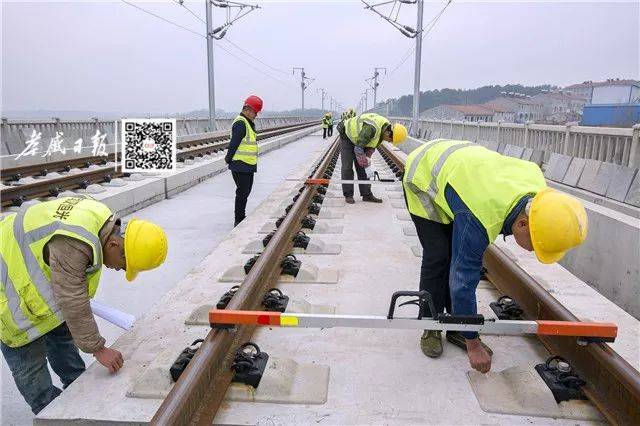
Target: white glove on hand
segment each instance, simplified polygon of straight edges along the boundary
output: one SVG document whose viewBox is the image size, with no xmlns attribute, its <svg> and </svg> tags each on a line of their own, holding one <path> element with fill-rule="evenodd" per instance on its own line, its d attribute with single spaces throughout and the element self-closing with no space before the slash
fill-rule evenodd
<svg viewBox="0 0 640 426">
<path fill-rule="evenodd" d="M 365 171 L 368 179 L 373 179 L 375 171 L 374 171 L 373 167 L 370 166 L 365 168 Z"/>
</svg>

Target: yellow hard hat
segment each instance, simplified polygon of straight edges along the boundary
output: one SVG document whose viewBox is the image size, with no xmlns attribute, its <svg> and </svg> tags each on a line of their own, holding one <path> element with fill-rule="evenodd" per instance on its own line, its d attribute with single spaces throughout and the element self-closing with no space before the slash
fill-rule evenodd
<svg viewBox="0 0 640 426">
<path fill-rule="evenodd" d="M 408 133 L 406 127 L 403 125 L 399 123 L 394 123 L 392 126 L 393 139 L 392 142 L 394 145 L 398 145 L 404 142 L 407 137 Z"/>
<path fill-rule="evenodd" d="M 124 239 L 124 244 L 126 263 L 126 280 L 133 281 L 139 272 L 153 269 L 161 265 L 166 259 L 168 247 L 167 238 L 165 233 L 162 228 L 155 224 L 148 221 L 133 218 L 128 223 L 125 230 Z"/>
<path fill-rule="evenodd" d="M 536 194 L 531 203 L 529 214 L 529 230 L 535 254 L 541 263 L 548 264 L 561 260 L 567 251 L 581 244 L 586 240 L 588 224 L 586 211 L 582 205 L 577 199 L 550 188 L 546 188 Z"/>
</svg>

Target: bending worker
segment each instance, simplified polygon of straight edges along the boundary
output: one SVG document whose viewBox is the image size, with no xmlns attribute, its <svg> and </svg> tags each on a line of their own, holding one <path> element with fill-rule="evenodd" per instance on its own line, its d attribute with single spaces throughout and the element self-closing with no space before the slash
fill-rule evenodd
<svg viewBox="0 0 640 426">
<path fill-rule="evenodd" d="M 480 279 L 483 255 L 487 247 L 499 235 L 513 235 L 517 244 L 528 251 L 534 251 L 539 261 L 546 264 L 559 261 L 568 250 L 584 242 L 587 232 L 587 218 L 585 210 L 579 201 L 558 191 L 548 188 L 540 168 L 534 163 L 502 155 L 470 142 L 440 139 L 429 142 L 410 153 L 406 161 L 403 183 L 408 209 L 416 228 L 423 251 L 420 279 L 420 289 L 431 293 L 437 313 L 424 312 L 424 316 L 434 316 L 447 310 L 451 314 L 469 315 L 477 313 L 475 292 Z M 446 336 L 448 341 L 466 350 L 472 368 L 484 373 L 490 370 L 492 353 L 475 332 L 450 333 Z M 441 332 L 433 330 L 425 330 L 421 339 L 421 348 L 426 357 L 439 357 L 442 353 Z"/>
<path fill-rule="evenodd" d="M 383 140 L 391 142 L 395 145 L 402 143 L 407 138 L 407 130 L 402 124 L 396 123 L 391 125 L 387 118 L 374 113 L 366 113 L 359 116 L 350 118 L 338 124 L 337 129 L 340 134 L 341 146 L 341 179 L 346 180 L 354 180 L 353 166 L 355 165 L 358 180 L 369 180 L 365 169 L 370 166 L 370 159 L 376 148 Z M 359 190 L 364 202 L 382 203 L 382 200 L 374 196 L 371 190 L 371 185 L 359 184 Z M 342 184 L 343 194 L 347 203 L 354 204 L 354 184 Z"/>
<path fill-rule="evenodd" d="M 106 205 L 84 196 L 72 196 L 35 204 L 5 217 L 0 224 L 0 279 L 1 349 L 18 389 L 35 415 L 61 393 L 60 389 L 53 385 L 47 360 L 66 388 L 86 369 L 77 349 L 91 354 L 113 374 L 123 366 L 123 357 L 119 351 L 105 346 L 105 340 L 100 334 L 88 300 L 95 295 L 99 283 L 102 266 L 112 269 L 126 271 L 126 280 L 133 281 L 139 272 L 156 268 L 164 262 L 167 254 L 167 239 L 163 230 L 155 224 L 142 220 L 130 219 L 121 236 L 121 224 Z"/>
<path fill-rule="evenodd" d="M 246 216 L 246 207 L 248 198 L 252 189 L 254 174 L 257 170 L 258 148 L 256 140 L 255 126 L 254 121 L 258 113 L 262 110 L 263 104 L 262 99 L 254 95 L 250 95 L 245 101 L 241 112 L 235 119 L 232 125 L 231 134 L 231 138 L 225 159 L 233 178 L 236 186 L 234 216 L 234 226 L 237 226 Z"/>
</svg>

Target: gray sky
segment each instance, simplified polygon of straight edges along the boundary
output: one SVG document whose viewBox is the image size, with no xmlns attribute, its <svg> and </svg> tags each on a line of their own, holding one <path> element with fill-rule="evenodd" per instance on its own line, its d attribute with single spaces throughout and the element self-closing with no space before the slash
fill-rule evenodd
<svg viewBox="0 0 640 426">
<path fill-rule="evenodd" d="M 168 24 L 120 1 L 32 2 L 2 2 L 2 106 L 4 110 L 64 110 L 178 112 L 207 107 L 206 60 L 205 39 Z M 639 78 L 639 2 L 470 2 L 454 1 L 424 41 L 421 90 L 440 88 L 471 88 L 488 84 L 520 83 L 533 85 L 547 83 L 563 85 L 612 77 Z M 373 67 L 394 68 L 414 43 L 356 1 L 260 1 L 261 8 L 231 26 L 227 38 L 282 73 L 264 66 L 225 41 L 220 44 L 274 78 L 254 70 L 216 47 L 216 106 L 235 111 L 248 93 L 262 95 L 268 110 L 298 108 L 300 101 L 299 76 L 291 76 L 291 66 L 305 66 L 308 76 L 317 78 L 307 91 L 306 106 L 320 106 L 320 96 L 315 89 L 322 87 L 346 106 L 355 106 L 365 86 L 364 79 L 373 74 Z M 129 1 L 202 34 L 205 25 L 175 2 Z M 413 89 L 413 56 L 384 81 L 379 90 L 379 100 L 408 93 Z M 445 0 L 425 3 L 425 23 L 443 7 Z M 402 6 L 401 21 L 415 27 L 415 6 Z M 204 19 L 204 0 L 185 3 Z M 214 9 L 216 26 L 222 22 L 222 9 Z"/>
</svg>

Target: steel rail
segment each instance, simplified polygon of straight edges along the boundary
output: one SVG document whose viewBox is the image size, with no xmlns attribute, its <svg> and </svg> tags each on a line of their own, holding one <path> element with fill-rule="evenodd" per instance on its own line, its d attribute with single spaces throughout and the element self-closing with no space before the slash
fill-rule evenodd
<svg viewBox="0 0 640 426">
<path fill-rule="evenodd" d="M 590 343 L 586 346 L 578 346 L 576 338 L 555 336 L 537 336 L 552 354 L 561 356 L 568 360 L 578 373 L 587 383 L 583 388 L 585 394 L 610 423 L 623 425 L 640 424 L 640 373 L 609 346 L 604 343 Z M 528 319 L 570 321 L 580 321 L 576 317 L 500 249 L 491 244 L 485 253 L 483 261 L 489 279 L 503 294 L 507 294 L 519 303 Z M 404 170 L 404 160 L 386 146 L 382 146 L 381 152 L 386 160 L 396 165 L 400 170 Z"/>
<path fill-rule="evenodd" d="M 234 332 L 214 329 L 210 330 L 197 352 L 151 420 L 152 425 L 211 425 L 234 376 L 231 366 L 236 349 L 251 338 L 256 326 L 240 326 Z M 229 303 L 227 308 L 233 310 L 258 308 L 264 295 L 268 289 L 276 285 L 282 269 L 280 265 L 282 260 L 293 249 L 293 237 L 301 228 L 301 223 L 317 191 L 315 186 L 305 186 L 302 192 L 245 278 L 240 287 Z M 313 176 L 317 178 L 322 177 L 337 153 L 338 144 L 337 137 L 325 153 Z"/>
<path fill-rule="evenodd" d="M 110 153 L 106 156 L 89 156 L 74 158 L 51 162 L 6 168 L 0 169 L 0 180 L 5 181 L 16 180 L 17 177 L 39 176 L 51 172 L 66 172 L 73 168 L 85 168 L 95 164 L 104 164 L 108 162 L 116 161 L 115 153 Z M 223 142 L 229 138 L 228 132 L 222 133 L 218 134 L 203 134 L 195 139 L 180 141 L 177 144 L 177 148 L 185 151 L 193 147 L 215 149 L 226 149 L 229 141 Z M 274 136 L 283 133 L 273 133 L 278 131 L 287 130 L 292 131 L 298 128 L 308 127 L 317 123 L 313 122 L 294 123 L 286 125 L 267 128 L 257 131 L 257 139 Z"/>
<path fill-rule="evenodd" d="M 8 207 L 12 205 L 19 205 L 26 200 L 41 197 L 56 196 L 59 192 L 81 188 L 86 188 L 88 185 L 105 182 L 128 175 L 111 166 L 107 166 L 97 169 L 92 169 L 54 178 L 45 178 L 38 181 L 20 185 L 4 186 L 0 191 L 1 207 Z M 217 151 L 227 149 L 229 141 L 210 144 L 200 147 L 196 146 L 179 151 L 176 155 L 178 161 L 183 161 L 197 157 L 201 157 Z M 257 135 L 256 139 L 261 140 L 317 125 L 314 121 L 311 123 L 297 124 L 261 132 Z M 105 157 L 91 157 L 101 159 L 101 164 L 105 162 Z"/>
</svg>

